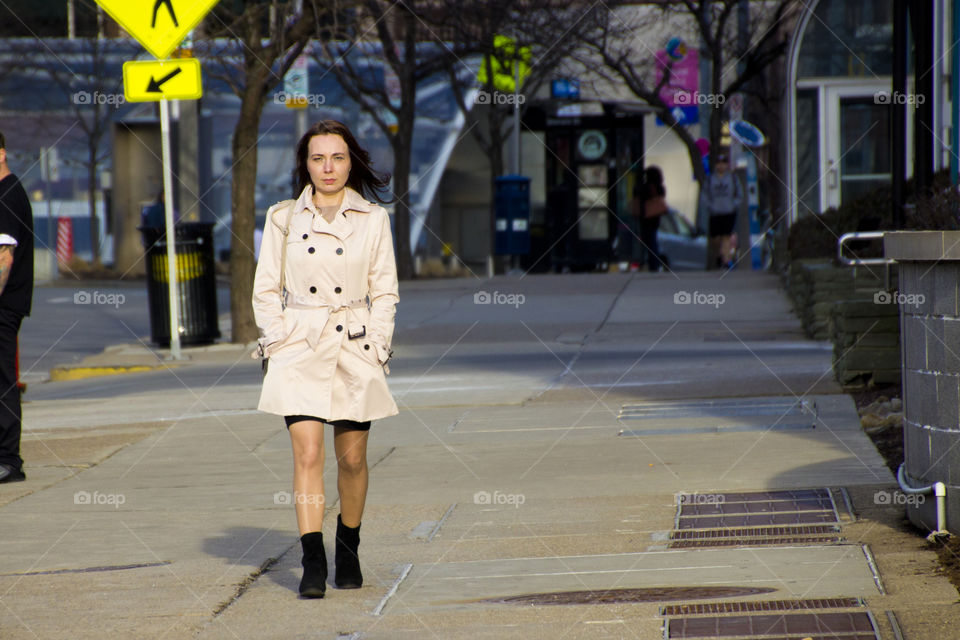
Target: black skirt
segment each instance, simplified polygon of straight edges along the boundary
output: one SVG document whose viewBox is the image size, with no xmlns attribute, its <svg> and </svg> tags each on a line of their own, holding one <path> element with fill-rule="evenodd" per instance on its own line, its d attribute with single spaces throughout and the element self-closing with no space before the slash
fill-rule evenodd
<svg viewBox="0 0 960 640">
<path fill-rule="evenodd" d="M 337 420 L 331 421 L 317 417 L 305 415 L 288 415 L 290 416 L 283 416 L 288 430 L 292 424 L 302 421 L 315 421 L 320 422 L 344 429 L 360 431 L 366 431 L 370 429 L 371 421 L 367 421 L 361 422 L 349 420 Z"/>
<path fill-rule="evenodd" d="M 726 214 L 719 214 L 711 216 L 709 220 L 709 236 L 713 237 L 729 235 L 733 233 L 737 217 L 736 213 L 730 213 Z"/>
</svg>

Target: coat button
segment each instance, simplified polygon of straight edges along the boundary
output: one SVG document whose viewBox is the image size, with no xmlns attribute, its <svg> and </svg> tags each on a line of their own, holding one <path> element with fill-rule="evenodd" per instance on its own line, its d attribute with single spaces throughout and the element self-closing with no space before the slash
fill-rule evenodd
<svg viewBox="0 0 960 640">
<path fill-rule="evenodd" d="M 337 325 L 336 327 L 336 331 L 341 332 L 343 328 L 342 325 Z"/>
<path fill-rule="evenodd" d="M 306 240 L 307 238 L 308 240 L 308 233 L 307 235 L 306 233 L 302 235 L 302 239 Z"/>
<path fill-rule="evenodd" d="M 310 247 L 308 250 L 308 253 L 312 254 L 315 253 L 315 249 L 314 247 Z"/>
<path fill-rule="evenodd" d="M 340 294 L 342 290 L 341 287 L 337 286 L 334 290 L 334 291 L 336 294 Z"/>
<path fill-rule="evenodd" d="M 311 286 L 309 290 L 311 294 L 312 293 L 316 293 L 317 290 L 315 286 Z"/>
<path fill-rule="evenodd" d="M 368 344 L 364 344 L 364 348 L 365 350 L 369 350 L 370 349 L 370 345 Z"/>
<path fill-rule="evenodd" d="M 343 253 L 343 249 L 341 248 L 337 248 L 336 253 L 338 255 L 342 255 Z"/>
</svg>

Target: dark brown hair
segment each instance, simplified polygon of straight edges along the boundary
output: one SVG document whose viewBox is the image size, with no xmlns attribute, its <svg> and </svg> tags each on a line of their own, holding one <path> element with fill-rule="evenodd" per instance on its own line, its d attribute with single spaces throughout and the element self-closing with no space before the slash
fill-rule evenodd
<svg viewBox="0 0 960 640">
<path fill-rule="evenodd" d="M 346 125 L 338 121 L 328 119 L 316 123 L 309 128 L 296 145 L 296 164 L 293 174 L 293 197 L 297 198 L 309 184 L 313 187 L 307 166 L 307 158 L 309 143 L 314 136 L 331 134 L 341 136 L 348 146 L 351 165 L 351 169 L 346 184 L 365 198 L 372 198 L 384 203 L 393 202 L 395 198 L 385 198 L 379 193 L 389 188 L 390 174 L 375 172 L 368 152 L 360 146 L 350 130 Z"/>
<path fill-rule="evenodd" d="M 1 131 L 0 134 L 0 149 L 5 149 L 5 140 L 4 136 Z"/>
</svg>

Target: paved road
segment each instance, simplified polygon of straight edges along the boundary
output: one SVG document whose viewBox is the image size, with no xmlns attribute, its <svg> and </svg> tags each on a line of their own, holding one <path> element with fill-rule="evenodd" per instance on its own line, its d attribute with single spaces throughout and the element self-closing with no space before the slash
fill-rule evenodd
<svg viewBox="0 0 960 640">
<path fill-rule="evenodd" d="M 145 281 L 95 282 L 80 281 L 74 286 L 61 283 L 35 287 L 32 314 L 24 320 L 20 334 L 20 356 L 21 378 L 29 384 L 46 380 L 49 369 L 57 365 L 74 364 L 89 356 L 99 353 L 110 344 L 145 342 L 149 343 L 150 322 Z M 218 288 L 218 308 L 221 313 L 229 312 L 229 290 L 221 284 Z"/>
</svg>

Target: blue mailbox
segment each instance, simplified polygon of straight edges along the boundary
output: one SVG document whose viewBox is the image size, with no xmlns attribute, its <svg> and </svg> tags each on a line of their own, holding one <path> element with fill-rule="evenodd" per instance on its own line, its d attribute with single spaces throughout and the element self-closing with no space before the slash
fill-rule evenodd
<svg viewBox="0 0 960 640">
<path fill-rule="evenodd" d="M 530 250 L 530 234 L 529 230 L 530 212 L 530 177 L 517 175 L 505 175 L 495 179 L 495 252 L 499 255 L 527 255 Z"/>
</svg>

